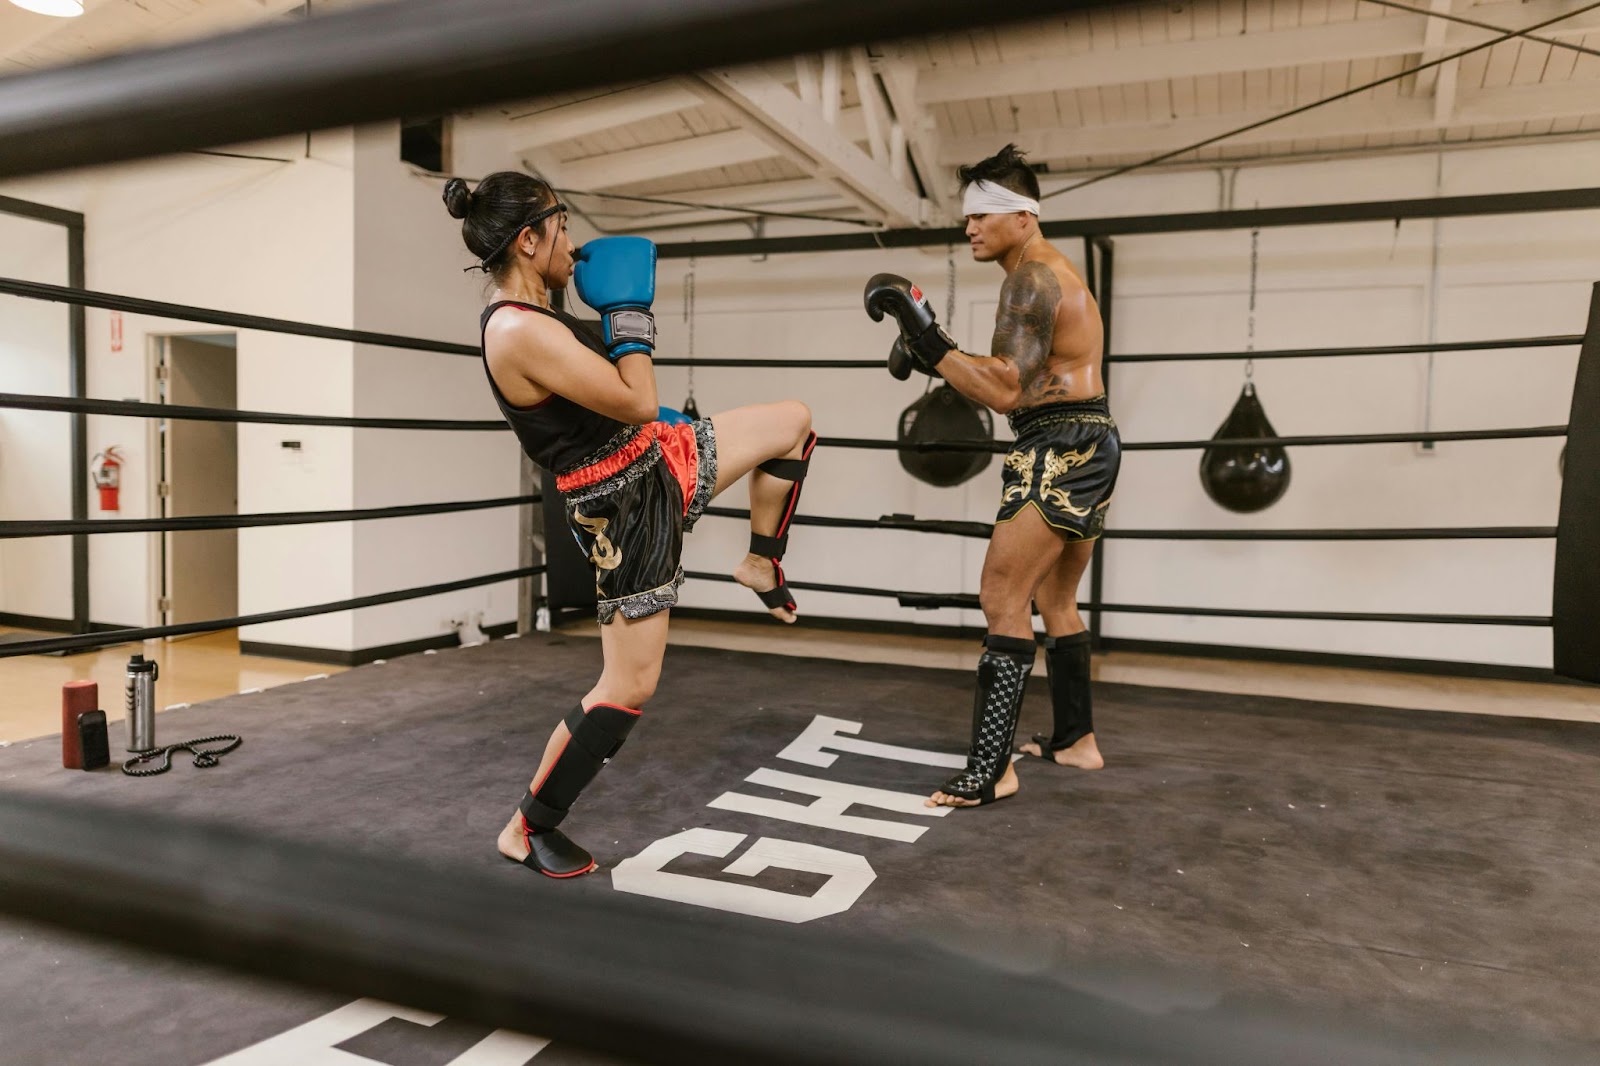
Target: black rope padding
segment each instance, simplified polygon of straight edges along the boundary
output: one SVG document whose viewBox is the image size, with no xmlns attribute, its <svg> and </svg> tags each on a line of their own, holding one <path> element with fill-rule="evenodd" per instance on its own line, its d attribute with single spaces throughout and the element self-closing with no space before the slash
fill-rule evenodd
<svg viewBox="0 0 1600 1066">
<path fill-rule="evenodd" d="M 1262 530 L 1238 529 L 1107 529 L 1101 539 L 1187 541 L 1398 541 L 1498 539 L 1554 539 L 1557 527 L 1535 526 L 1486 527 L 1380 528 L 1358 529 L 1276 529 Z M 945 534 L 985 540 L 993 533 L 993 524 L 973 521 L 920 519 L 907 515 L 887 515 L 877 519 L 860 519 L 796 515 L 790 524 L 832 528 L 869 529 L 888 529 Z M 749 510 L 709 507 L 703 512 L 706 516 L 749 520 Z"/>
<path fill-rule="evenodd" d="M 0 539 L 75 534 L 189 531 L 267 527 L 395 518 L 470 511 L 540 503 L 542 498 L 539 494 L 480 500 L 360 509 L 265 513 L 238 515 L 188 516 L 160 519 L 44 520 L 0 521 Z"/>
<path fill-rule="evenodd" d="M 167 626 L 116 630 L 49 639 L 0 644 L 0 658 L 100 647 L 157 638 L 207 632 L 383 605 L 544 574 L 547 567 L 540 565 L 428 586 L 291 609 Z"/>
<path fill-rule="evenodd" d="M 113 401 L 8 393 L 0 393 L 0 408 L 8 408 L 209 421 L 400 429 L 506 431 L 510 427 L 502 420 L 441 420 L 368 418 L 257 412 L 124 401 Z M 1123 442 L 1121 450 L 1184 450 L 1217 447 L 1346 445 L 1474 441 L 1566 436 L 1566 425 L 1555 426 L 1407 433 L 1240 438 L 1193 441 Z M 858 449 L 921 452 L 1007 452 L 1013 445 L 1010 441 L 907 442 L 861 438 L 825 437 L 818 439 L 819 446 Z"/>
<path fill-rule="evenodd" d="M 276 318 L 243 314 L 29 281 L 0 276 L 0 293 L 59 303 L 277 333 L 453 355 L 478 356 L 477 346 L 390 334 L 347 329 Z"/>
<path fill-rule="evenodd" d="M 864 587 L 793 581 L 786 581 L 788 588 L 806 591 L 828 592 L 880 598 L 897 598 L 903 594 L 893 590 Z M 690 571 L 686 571 L 685 576 L 690 579 L 729 583 L 737 583 L 731 574 Z M 7 645 L 0 645 L 1 650 Z"/>
<path fill-rule="evenodd" d="M 1238 530 L 1216 530 L 1108 529 L 1102 534 L 1103 538 L 1131 540 L 1189 541 L 1396 541 L 1539 539 L 1555 539 L 1556 527 L 1530 526 L 1529 527 L 1449 527 L 1415 528 Z"/>
<path fill-rule="evenodd" d="M 1396 345 L 1186 353 L 1115 354 L 1104 356 L 1107 363 L 1141 363 L 1228 360 L 1260 360 L 1467 352 L 1475 351 L 1575 346 L 1584 342 L 1583 334 L 1457 342 L 1434 342 Z"/>
<path fill-rule="evenodd" d="M 1289 447 L 1475 441 L 1559 437 L 1567 435 L 1567 425 L 1436 432 L 1233 438 L 1224 438 L 1190 441 L 1122 442 L 1122 451 L 1202 450 L 1214 447 Z M 913 442 L 860 438 L 827 437 L 818 439 L 821 446 L 853 449 L 921 452 L 978 452 L 1005 453 L 1015 445 L 1012 441 Z"/>
<path fill-rule="evenodd" d="M 1106 363 L 1139 363 L 1326 358 L 1564 347 L 1580 345 L 1584 339 L 1582 335 L 1551 335 L 1547 336 L 1476 341 L 1415 343 L 1399 345 L 1185 353 L 1110 354 L 1103 357 Z M 697 359 L 656 359 L 654 365 L 675 367 L 774 368 L 885 369 L 884 359 L 715 358 Z"/>
<path fill-rule="evenodd" d="M 237 313 L 5 277 L 0 277 L 0 293 L 40 300 L 277 333 L 453 355 L 478 357 L 479 349 L 473 345 L 319 325 L 297 321 Z M 1173 362 L 1250 359 L 1257 360 L 1458 352 L 1581 345 L 1583 335 L 1553 335 L 1537 337 L 1457 342 L 1434 342 L 1385 346 L 1340 347 L 1229 352 L 1126 354 L 1106 355 L 1106 363 Z M 657 366 L 678 367 L 856 369 L 883 369 L 884 359 L 797 359 L 699 358 L 654 360 Z"/>
<path fill-rule="evenodd" d="M 1553 426 L 1411 433 L 1391 433 L 1240 438 L 1193 441 L 1134 442 L 1121 444 L 1124 451 L 1184 450 L 1217 447 L 1281 447 L 1477 441 L 1556 437 L 1567 436 L 1567 425 Z"/>
<path fill-rule="evenodd" d="M 1111 613 L 1204 617 L 1392 623 L 1495 625 L 1526 627 L 1550 627 L 1550 616 L 1492 615 L 1467 615 L 1420 613 L 1307 611 L 1234 608 L 1216 608 L 1158 605 L 1100 604 L 1079 602 L 1078 609 Z M 979 600 L 976 594 L 943 594 L 905 593 L 900 596 L 901 606 L 919 609 L 952 608 L 979 609 Z"/>
<path fill-rule="evenodd" d="M 653 364 L 658 367 L 711 367 L 734 368 L 861 369 L 886 370 L 886 360 L 882 358 L 874 359 L 814 359 L 768 358 L 757 359 L 741 358 L 703 358 L 698 356 L 693 359 L 682 358 L 654 359 Z"/>
<path fill-rule="evenodd" d="M 510 427 L 504 420 L 474 420 L 420 419 L 306 415 L 139 402 L 73 398 L 47 395 L 0 393 L 0 408 L 198 421 L 416 430 L 508 431 Z"/>
<path fill-rule="evenodd" d="M 1362 612 L 1285 611 L 1260 609 L 1210 608 L 1155 605 L 1096 604 L 1081 602 L 1078 609 L 1114 613 L 1303 620 L 1497 625 L 1508 626 L 1549 626 L 1552 620 L 1547 616 L 1480 615 Z M 897 599 L 901 606 L 918 609 L 954 608 L 979 609 L 979 599 L 976 594 L 964 593 L 951 594 L 908 592 L 862 587 L 819 584 L 791 581 L 788 586 L 795 589 Z M 731 575 L 689 571 L 686 576 L 692 579 L 729 583 L 736 581 Z"/>
</svg>

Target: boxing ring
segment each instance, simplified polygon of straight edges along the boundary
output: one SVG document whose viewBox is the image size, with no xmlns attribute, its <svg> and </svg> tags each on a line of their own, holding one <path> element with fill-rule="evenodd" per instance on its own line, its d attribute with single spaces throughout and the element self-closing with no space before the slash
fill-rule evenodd
<svg viewBox="0 0 1600 1066">
<path fill-rule="evenodd" d="M 598 657 L 594 643 L 556 631 L 361 666 L 340 676 L 170 712 L 171 729 L 206 733 L 249 717 L 250 744 L 219 772 L 170 774 L 131 791 L 119 776 L 61 774 L 50 737 L 0 751 L 0 909 L 11 916 L 0 1031 L 24 1060 L 82 1061 L 114 1044 L 126 1062 L 256 1062 L 335 1045 L 382 1060 L 404 1041 L 435 1039 L 438 1062 L 1147 1063 L 1580 1061 L 1600 1036 L 1590 1008 L 1600 973 L 1584 937 L 1600 858 L 1578 847 L 1600 750 L 1596 727 L 1097 685 L 1124 769 L 1091 780 L 1023 763 L 1024 800 L 951 818 L 910 805 L 957 755 L 970 679 L 936 671 L 677 648 L 625 773 L 602 777 L 583 803 L 607 873 L 549 887 L 484 853 L 541 719 L 526 712 L 527 692 L 581 692 Z M 887 2 L 840 16 L 837 2 L 683 3 L 527 4 L 510 0 L 406 1 L 0 81 L 0 177 L 598 84 L 621 48 L 641 76 L 784 53 L 984 21 L 968 4 Z M 1224 617 L 1550 627 L 1558 673 L 1600 681 L 1600 297 L 1581 333 L 1426 345 L 1111 356 L 1106 361 L 1291 359 L 1515 348 L 1582 349 L 1569 424 L 1476 430 L 1126 442 L 1125 451 L 1566 438 L 1568 449 L 1559 526 L 1255 530 L 1109 529 L 1106 540 L 1556 540 L 1552 615 L 1279 611 L 1105 601 L 1097 579 L 1085 611 Z M 373 520 L 547 503 L 527 494 L 445 504 L 169 519 L 3 521 L 0 537 L 66 536 L 80 547 L 78 633 L 0 645 L 0 657 L 68 651 L 369 607 L 515 580 L 535 596 L 547 562 L 418 588 L 183 625 L 92 632 L 86 622 L 88 536 Z M 1080 236 L 1108 309 L 1115 234 L 1598 207 L 1600 190 L 1568 192 L 1042 225 L 1047 237 Z M 0 392 L 0 408 L 69 413 L 79 440 L 88 415 L 463 433 L 507 432 L 503 421 L 328 417 L 89 398 L 80 372 L 68 397 Z M 90 292 L 78 272 L 65 287 L 0 278 L 0 295 L 471 358 L 476 347 Z M 795 524 L 986 539 L 984 523 L 805 514 Z M 949 241 L 945 230 L 767 239 L 766 254 Z M 972 607 L 975 596 L 791 581 L 792 588 L 894 600 L 908 608 Z M 881 360 L 694 359 L 694 367 L 882 368 Z M 824 436 L 822 449 L 970 451 L 975 447 Z M 692 255 L 751 255 L 752 242 L 697 242 Z M 1077 5 L 1025 1 L 1006 13 L 1020 19 Z M 353 1005 L 362 1024 L 306 1035 Z M 161 1039 L 128 1047 L 118 1034 L 153 1030 Z"/>
</svg>

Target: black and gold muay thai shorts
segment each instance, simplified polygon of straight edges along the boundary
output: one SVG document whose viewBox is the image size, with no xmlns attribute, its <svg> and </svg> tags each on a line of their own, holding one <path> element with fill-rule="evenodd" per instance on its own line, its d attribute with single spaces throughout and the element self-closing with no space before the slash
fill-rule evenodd
<svg viewBox="0 0 1600 1066">
<path fill-rule="evenodd" d="M 643 618 L 675 606 L 684 576 L 680 565 L 683 535 L 692 528 L 712 498 L 717 476 L 716 440 L 710 419 L 684 424 L 655 423 L 626 429 L 594 455 L 557 476 L 557 486 L 565 497 L 567 522 L 577 543 L 594 568 L 599 622 L 606 625 L 620 612 L 629 619 Z"/>
<path fill-rule="evenodd" d="M 1001 501 L 996 523 L 1009 522 L 1031 504 L 1047 523 L 1071 540 L 1090 540 L 1100 537 L 1121 464 L 1120 437 L 1103 395 L 1092 400 L 1050 403 L 1014 412 L 1008 417 L 1016 439 L 1003 464 Z"/>
</svg>

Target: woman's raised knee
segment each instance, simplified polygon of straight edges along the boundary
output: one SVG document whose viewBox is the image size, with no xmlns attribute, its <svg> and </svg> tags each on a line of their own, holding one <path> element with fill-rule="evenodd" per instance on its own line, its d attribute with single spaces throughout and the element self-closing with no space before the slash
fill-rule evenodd
<svg viewBox="0 0 1600 1066">
<path fill-rule="evenodd" d="M 811 409 L 803 402 L 796 400 L 783 401 L 781 405 L 784 409 L 784 419 L 794 427 L 797 441 L 802 441 L 812 428 L 813 418 Z"/>
</svg>

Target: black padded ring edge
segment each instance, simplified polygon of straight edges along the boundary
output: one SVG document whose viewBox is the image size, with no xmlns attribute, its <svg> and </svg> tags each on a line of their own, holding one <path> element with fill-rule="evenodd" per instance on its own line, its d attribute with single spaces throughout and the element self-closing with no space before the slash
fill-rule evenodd
<svg viewBox="0 0 1600 1066">
<path fill-rule="evenodd" d="M 1553 596 L 1553 664 L 1556 674 L 1600 684 L 1600 283 L 1596 284 L 1592 296 L 1586 338 L 1580 353 L 1573 394 L 1558 523 Z"/>
</svg>

